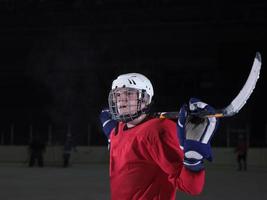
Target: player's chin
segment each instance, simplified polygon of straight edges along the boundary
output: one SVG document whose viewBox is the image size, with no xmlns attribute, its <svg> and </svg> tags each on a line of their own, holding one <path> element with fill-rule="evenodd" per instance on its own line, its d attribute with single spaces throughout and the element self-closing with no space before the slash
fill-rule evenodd
<svg viewBox="0 0 267 200">
<path fill-rule="evenodd" d="M 126 107 L 121 107 L 117 109 L 119 110 L 118 111 L 120 115 L 127 115 L 125 114 L 129 113 L 129 109 Z"/>
<path fill-rule="evenodd" d="M 123 116 L 128 115 L 135 115 L 136 113 L 136 111 L 132 111 L 128 109 L 120 109 L 118 110 L 119 114 L 120 115 L 122 116 L 125 115 Z"/>
</svg>

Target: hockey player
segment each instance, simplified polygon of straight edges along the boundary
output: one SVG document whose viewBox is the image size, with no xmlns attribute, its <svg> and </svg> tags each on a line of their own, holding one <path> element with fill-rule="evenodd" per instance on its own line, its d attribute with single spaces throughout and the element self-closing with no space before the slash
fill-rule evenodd
<svg viewBox="0 0 267 200">
<path fill-rule="evenodd" d="M 205 178 L 204 159 L 212 160 L 210 140 L 217 126 L 217 121 L 215 117 L 203 119 L 197 118 L 197 112 L 207 109 L 213 111 L 212 107 L 197 99 L 190 99 L 189 104 L 184 104 L 180 110 L 179 119 L 177 123 L 169 119 L 161 119 L 153 117 L 149 112 L 149 108 L 154 94 L 153 87 L 150 81 L 144 75 L 136 73 L 131 73 L 118 76 L 112 83 L 112 88 L 109 95 L 109 110 L 103 110 L 100 115 L 101 120 L 104 132 L 110 140 L 110 174 L 111 200 L 145 200 L 157 200 L 161 199 L 166 200 L 171 200 L 175 199 L 177 189 L 192 195 L 197 195 L 201 193 L 203 189 Z"/>
</svg>

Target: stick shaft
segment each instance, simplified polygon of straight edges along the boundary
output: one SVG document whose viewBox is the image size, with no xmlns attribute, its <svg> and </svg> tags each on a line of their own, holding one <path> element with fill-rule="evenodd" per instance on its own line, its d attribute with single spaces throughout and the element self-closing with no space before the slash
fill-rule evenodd
<svg viewBox="0 0 267 200">
<path fill-rule="evenodd" d="M 159 118 L 163 119 L 165 118 L 174 119 L 178 119 L 179 117 L 179 112 L 163 112 L 155 114 L 160 117 Z M 216 112 L 215 114 L 205 113 L 200 113 L 198 116 L 202 118 L 208 118 L 213 117 L 220 118 L 224 117 L 223 113 L 221 112 Z"/>
</svg>

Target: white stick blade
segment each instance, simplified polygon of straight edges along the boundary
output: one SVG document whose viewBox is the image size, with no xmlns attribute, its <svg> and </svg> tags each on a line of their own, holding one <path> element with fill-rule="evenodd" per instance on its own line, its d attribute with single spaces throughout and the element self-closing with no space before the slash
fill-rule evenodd
<svg viewBox="0 0 267 200">
<path fill-rule="evenodd" d="M 261 64 L 262 64 L 261 60 L 261 56 L 259 52 L 257 52 L 249 75 L 245 84 L 239 93 L 231 103 L 230 105 L 226 107 L 223 111 L 224 112 L 224 116 L 231 116 L 239 112 L 239 110 L 243 107 L 247 100 L 249 98 L 255 87 L 260 74 Z"/>
</svg>

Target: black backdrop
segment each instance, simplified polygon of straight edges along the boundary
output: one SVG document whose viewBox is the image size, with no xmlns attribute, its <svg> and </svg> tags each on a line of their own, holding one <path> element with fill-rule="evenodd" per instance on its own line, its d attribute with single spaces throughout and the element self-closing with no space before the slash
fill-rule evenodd
<svg viewBox="0 0 267 200">
<path fill-rule="evenodd" d="M 173 0 L 146 1 L 134 0 L 121 1 L 117 0 L 71 1 L 66 2 L 57 0 L 31 1 L 6 0 L 1 2 L 0 11 L 1 20 L 0 39 L 0 72 L 1 140 L 2 144 L 10 144 L 10 127 L 14 126 L 14 144 L 24 144 L 28 142 L 30 125 L 32 125 L 34 134 L 38 134 L 47 139 L 48 126 L 53 126 L 53 143 L 61 143 L 69 126 L 79 145 L 102 145 L 106 143 L 98 119 L 99 112 L 106 104 L 112 80 L 119 74 L 129 72 L 142 72 L 151 79 L 155 92 L 154 111 L 169 111 L 176 110 L 192 96 L 200 98 L 217 108 L 225 107 L 240 90 L 246 79 L 253 61 L 256 51 L 260 51 L 263 58 L 263 66 L 260 79 L 254 92 L 240 113 L 232 118 L 221 120 L 221 127 L 213 144 L 220 146 L 226 145 L 226 127 L 249 128 L 251 145 L 262 146 L 266 144 L 266 111 L 264 94 L 266 89 L 266 72 L 264 64 L 267 59 L 266 42 L 267 22 L 266 3 L 260 0 L 248 1 L 202 1 L 190 0 L 177 2 Z"/>
</svg>

